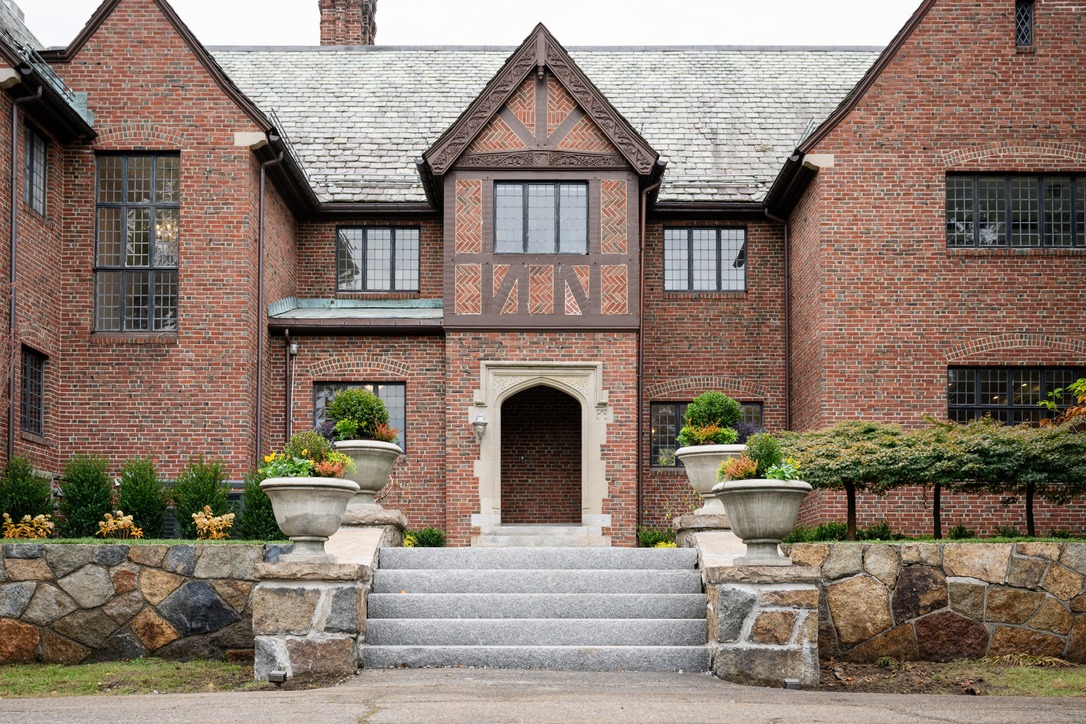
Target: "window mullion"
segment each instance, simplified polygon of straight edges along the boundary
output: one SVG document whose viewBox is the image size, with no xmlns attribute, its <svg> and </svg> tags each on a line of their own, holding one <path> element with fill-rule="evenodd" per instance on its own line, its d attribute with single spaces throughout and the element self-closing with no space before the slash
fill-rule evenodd
<svg viewBox="0 0 1086 724">
<path fill-rule="evenodd" d="M 363 228 L 362 232 L 360 262 L 361 270 L 360 275 L 361 291 L 369 291 L 368 280 L 368 245 L 369 241 L 368 232 L 369 228 Z"/>
<path fill-rule="evenodd" d="M 716 267 L 716 291 L 723 291 L 723 255 L 722 232 L 721 228 L 715 231 L 717 260 Z"/>
<path fill-rule="evenodd" d="M 527 253 L 529 248 L 529 230 L 530 226 L 529 219 L 530 210 L 529 205 L 529 183 L 522 184 L 522 253 Z"/>
<path fill-rule="evenodd" d="M 1005 246 L 1010 249 L 1013 245 L 1013 206 L 1012 183 L 1012 179 L 1009 175 L 1004 177 L 1005 185 L 1005 204 L 1006 208 L 1005 215 Z"/>
<path fill-rule="evenodd" d="M 561 183 L 552 183 L 554 199 L 554 217 L 553 240 L 553 245 L 554 253 L 560 253 L 561 233 L 561 196 Z"/>
<path fill-rule="evenodd" d="M 688 272 L 687 291 L 693 291 L 695 286 L 694 281 L 694 252 L 693 229 L 689 228 L 685 230 L 687 237 L 687 260 Z"/>
<path fill-rule="evenodd" d="M 1046 242 L 1045 206 L 1044 191 L 1044 175 L 1038 175 L 1036 179 L 1038 204 L 1037 207 L 1037 228 L 1038 238 L 1040 249 L 1049 245 Z"/>
</svg>

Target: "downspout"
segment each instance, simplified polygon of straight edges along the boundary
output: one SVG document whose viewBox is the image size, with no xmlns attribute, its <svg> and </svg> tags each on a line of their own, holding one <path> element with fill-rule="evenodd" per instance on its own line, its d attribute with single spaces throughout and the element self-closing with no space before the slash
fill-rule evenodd
<svg viewBox="0 0 1086 724">
<path fill-rule="evenodd" d="M 790 249 L 789 224 L 787 220 L 772 214 L 767 207 L 764 215 L 769 219 L 782 225 L 784 232 L 784 250 L 783 254 L 784 264 L 784 346 L 785 368 L 785 430 L 791 430 L 792 424 L 792 401 L 791 392 L 792 384 L 791 361 L 791 309 L 790 286 Z"/>
<path fill-rule="evenodd" d="M 257 310 L 257 359 L 255 444 L 255 464 L 258 469 L 261 463 L 263 390 L 264 337 L 268 329 L 264 319 L 265 312 L 264 293 L 264 243 L 266 175 L 267 168 L 283 162 L 284 155 L 281 151 L 276 158 L 261 163 L 259 181 L 258 239 Z M 269 135 L 269 143 L 273 139 Z"/>
<path fill-rule="evenodd" d="M 637 395 L 636 413 L 637 417 L 637 440 L 636 444 L 637 484 L 637 506 L 636 523 L 638 530 L 642 524 L 644 440 L 643 441 L 643 413 L 644 405 L 643 400 L 644 330 L 645 278 L 645 253 L 648 195 L 660 187 L 661 179 L 643 189 L 641 193 L 640 213 L 639 282 L 637 361 L 636 383 Z"/>
<path fill-rule="evenodd" d="M 11 180 L 9 299 L 9 322 L 10 357 L 8 388 L 8 416 L 7 459 L 10 461 L 14 454 L 15 423 L 14 418 L 15 408 L 14 404 L 16 381 L 16 304 L 17 258 L 18 202 L 18 113 L 20 105 L 42 99 L 44 87 L 39 85 L 36 95 L 15 99 L 12 104 L 11 129 Z"/>
<path fill-rule="evenodd" d="M 289 328 L 284 330 L 284 348 L 285 352 L 284 365 L 285 401 L 284 440 L 288 442 L 292 434 L 293 374 L 293 358 L 296 353 L 297 343 L 291 340 Z"/>
</svg>

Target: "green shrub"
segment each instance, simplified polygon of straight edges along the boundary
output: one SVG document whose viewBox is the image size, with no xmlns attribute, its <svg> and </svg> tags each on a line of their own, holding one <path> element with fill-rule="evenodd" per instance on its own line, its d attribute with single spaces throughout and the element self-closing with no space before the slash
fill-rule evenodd
<svg viewBox="0 0 1086 724">
<path fill-rule="evenodd" d="M 293 434 L 283 449 L 283 454 L 288 457 L 322 459 L 323 455 L 332 450 L 332 444 L 317 431 L 304 431 Z"/>
<path fill-rule="evenodd" d="M 771 468 L 778 466 L 782 463 L 782 457 L 780 445 L 776 439 L 769 433 L 759 433 L 750 436 L 746 443 L 747 447 L 746 455 L 757 463 L 756 477 L 764 477 L 766 472 Z"/>
<path fill-rule="evenodd" d="M 894 539 L 889 523 L 884 520 L 873 524 L 859 531 L 857 536 L 859 540 L 879 540 L 886 541 Z"/>
<path fill-rule="evenodd" d="M 413 533 L 415 547 L 445 547 L 445 535 L 440 529 L 433 527 L 427 527 Z"/>
<path fill-rule="evenodd" d="M 339 392 L 327 404 L 326 411 L 328 419 L 334 423 L 338 439 L 374 439 L 378 434 L 378 428 L 388 425 L 390 418 L 384 402 L 375 394 L 367 390 L 359 388 L 350 388 Z"/>
<path fill-rule="evenodd" d="M 1013 525 L 1002 525 L 997 526 L 996 533 L 997 537 L 1004 538 L 1017 538 L 1022 537 L 1022 533 Z"/>
<path fill-rule="evenodd" d="M 662 543 L 673 543 L 675 540 L 675 531 L 667 528 L 649 528 L 641 525 L 637 530 L 637 535 L 640 547 L 653 548 Z"/>
<path fill-rule="evenodd" d="M 14 456 L 8 462 L 2 478 L 0 478 L 0 513 L 7 512 L 13 521 L 21 521 L 24 516 L 28 515 L 32 518 L 41 515 L 53 513 L 50 481 L 46 478 L 35 474 L 30 460 L 24 456 Z"/>
<path fill-rule="evenodd" d="M 213 516 L 220 516 L 229 512 L 228 495 L 231 487 L 226 483 L 223 463 L 219 461 L 206 462 L 201 454 L 196 460 L 192 460 L 179 477 L 170 492 L 175 507 L 179 536 L 188 539 L 196 539 L 196 527 L 191 515 L 202 511 L 205 506 L 210 506 Z"/>
<path fill-rule="evenodd" d="M 838 541 L 845 540 L 847 533 L 847 524 L 838 522 L 826 522 L 812 528 L 798 525 L 781 542 L 788 543 Z"/>
<path fill-rule="evenodd" d="M 1075 539 L 1076 537 L 1072 531 L 1065 529 L 1055 529 L 1049 532 L 1049 537 L 1059 539 Z"/>
<path fill-rule="evenodd" d="M 236 538 L 243 540 L 286 540 L 285 536 L 277 525 L 271 503 L 267 495 L 259 486 L 265 477 L 259 473 L 251 473 L 245 476 L 243 491 L 241 497 L 241 511 L 233 530 Z"/>
<path fill-rule="evenodd" d="M 713 425 L 723 428 L 734 428 L 741 418 L 741 404 L 720 392 L 710 391 L 696 397 L 687 407 L 684 419 L 685 425 L 695 427 L 705 427 Z"/>
<path fill-rule="evenodd" d="M 952 540 L 971 539 L 977 537 L 976 531 L 966 527 L 961 523 L 959 522 L 952 527 L 949 531 L 947 537 Z"/>
<path fill-rule="evenodd" d="M 109 462 L 102 457 L 78 456 L 70 459 L 65 468 L 63 480 L 60 487 L 61 499 L 59 510 L 62 517 L 60 528 L 62 537 L 70 538 L 93 537 L 98 531 L 98 522 L 115 509 L 113 484 L 107 473 Z"/>
<path fill-rule="evenodd" d="M 168 498 L 166 491 L 158 476 L 153 458 L 137 458 L 127 462 L 121 470 L 117 508 L 132 517 L 134 525 L 142 529 L 145 538 L 163 538 L 164 528 Z"/>
</svg>

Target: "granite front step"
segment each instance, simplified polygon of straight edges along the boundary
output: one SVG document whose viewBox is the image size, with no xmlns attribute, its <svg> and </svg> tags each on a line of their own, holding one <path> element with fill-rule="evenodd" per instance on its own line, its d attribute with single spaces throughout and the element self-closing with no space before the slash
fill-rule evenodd
<svg viewBox="0 0 1086 724">
<path fill-rule="evenodd" d="M 374 619 L 367 622 L 366 643 L 378 646 L 678 646 L 704 645 L 706 641 L 706 620 L 700 619 Z"/>
<path fill-rule="evenodd" d="M 380 553 L 380 569 L 575 569 L 647 570 L 652 569 L 694 569 L 697 564 L 697 549 L 605 548 L 550 548 L 523 547 L 519 548 L 381 548 Z"/>
<path fill-rule="evenodd" d="M 368 668 L 474 667 L 485 668 L 591 671 L 675 671 L 700 672 L 709 670 L 709 651 L 707 646 L 483 646 L 374 646 L 366 644 L 363 648 L 364 666 Z"/>
<path fill-rule="evenodd" d="M 706 596 L 702 594 L 555 594 L 539 593 L 501 594 L 433 593 L 429 594 L 373 593 L 368 598 L 368 615 L 371 620 L 387 618 L 402 619 L 411 618 L 516 619 L 523 618 L 584 619 L 651 619 L 672 618 L 676 619 L 699 618 L 703 623 L 706 615 Z"/>
<path fill-rule="evenodd" d="M 701 573 L 695 570 L 476 570 L 379 570 L 374 572 L 373 593 L 603 593 L 640 593 L 645 594 L 668 593 L 702 593 Z"/>
</svg>

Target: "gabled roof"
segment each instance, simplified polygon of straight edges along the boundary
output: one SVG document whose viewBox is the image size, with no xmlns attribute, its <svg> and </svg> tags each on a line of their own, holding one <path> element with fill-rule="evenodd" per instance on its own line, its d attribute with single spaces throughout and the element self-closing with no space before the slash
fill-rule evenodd
<svg viewBox="0 0 1086 724">
<path fill-rule="evenodd" d="M 9 39 L 13 47 L 18 48 L 24 46 L 36 50 L 40 50 L 44 47 L 34 34 L 27 28 L 20 14 L 16 14 L 6 1 L 0 0 L 0 32 Z"/>
<path fill-rule="evenodd" d="M 543 24 L 538 24 L 456 121 L 423 155 L 434 175 L 443 175 L 472 142 L 530 74 L 548 72 L 554 75 L 570 95 L 635 170 L 644 177 L 651 174 L 659 155 L 600 92 Z"/>
<path fill-rule="evenodd" d="M 809 128 L 827 117 L 877 58 L 880 48 L 744 47 L 679 47 L 570 47 L 568 55 L 629 124 L 669 164 L 659 196 L 661 202 L 760 202 L 784 163 Z M 249 98 L 266 111 L 276 111 L 323 202 L 425 202 L 425 194 L 415 163 L 459 118 L 517 49 L 506 47 L 327 47 L 319 48 L 211 48 L 215 58 Z"/>
</svg>

